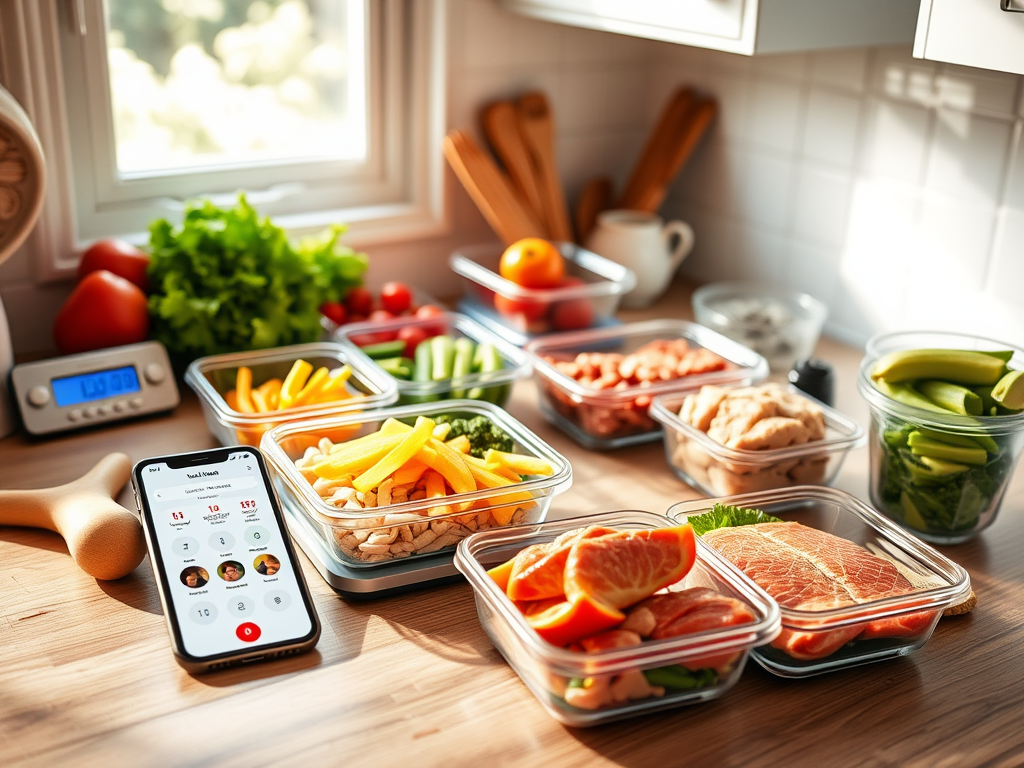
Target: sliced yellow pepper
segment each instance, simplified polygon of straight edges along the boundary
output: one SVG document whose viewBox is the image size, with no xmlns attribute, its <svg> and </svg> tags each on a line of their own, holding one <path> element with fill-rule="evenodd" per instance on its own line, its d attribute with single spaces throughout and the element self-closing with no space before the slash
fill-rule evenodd
<svg viewBox="0 0 1024 768">
<path fill-rule="evenodd" d="M 277 378 L 272 378 L 262 384 L 257 388 L 262 394 L 270 410 L 276 410 L 278 409 L 282 380 Z"/>
<path fill-rule="evenodd" d="M 465 435 L 461 435 L 444 442 L 446 445 L 462 454 L 468 454 L 471 448 L 471 444 L 468 437 Z"/>
<path fill-rule="evenodd" d="M 238 407 L 238 411 L 244 413 L 255 413 L 255 408 L 251 399 L 251 395 L 252 373 L 250 368 L 242 366 L 238 369 L 236 377 L 236 402 Z"/>
<path fill-rule="evenodd" d="M 427 442 L 435 425 L 434 421 L 421 416 L 417 418 L 416 425 L 413 430 L 402 438 L 400 443 L 379 461 L 353 481 L 353 486 L 356 490 L 364 493 L 373 489 L 415 456 Z"/>
<path fill-rule="evenodd" d="M 297 407 L 312 404 L 319 393 L 328 376 L 328 369 L 322 366 L 313 373 L 291 403 L 291 407 Z"/>
<path fill-rule="evenodd" d="M 440 473 L 456 493 L 467 493 L 479 489 L 465 461 L 466 457 L 439 441 L 431 439 L 416 456 L 429 467 Z"/>
<path fill-rule="evenodd" d="M 264 395 L 261 390 L 258 388 L 251 390 L 250 394 L 252 403 L 256 412 L 261 413 L 265 413 L 271 410 Z"/>
<path fill-rule="evenodd" d="M 404 485 L 417 482 L 428 468 L 427 465 L 416 457 L 408 462 L 394 473 L 392 477 L 395 485 Z"/>
<path fill-rule="evenodd" d="M 297 359 L 285 379 L 281 389 L 279 406 L 282 410 L 291 407 L 295 399 L 303 388 L 313 369 L 312 365 L 303 359 Z"/>
<path fill-rule="evenodd" d="M 537 457 L 504 452 L 488 448 L 484 455 L 485 461 L 494 463 L 507 468 L 520 475 L 540 475 L 549 476 L 554 474 L 554 469 L 549 462 Z"/>
<path fill-rule="evenodd" d="M 429 499 L 441 498 L 447 496 L 447 492 L 446 483 L 443 477 L 436 471 L 432 470 L 428 470 L 424 476 L 425 482 L 426 498 Z M 449 507 L 445 505 L 439 505 L 428 510 L 428 515 L 433 516 L 445 515 L 451 511 Z"/>
<path fill-rule="evenodd" d="M 320 478 L 335 479 L 348 474 L 358 474 L 374 466 L 402 443 L 405 437 L 374 434 L 375 441 L 354 445 L 345 443 L 342 450 L 331 453 L 327 459 L 314 465 L 312 469 Z"/>
</svg>

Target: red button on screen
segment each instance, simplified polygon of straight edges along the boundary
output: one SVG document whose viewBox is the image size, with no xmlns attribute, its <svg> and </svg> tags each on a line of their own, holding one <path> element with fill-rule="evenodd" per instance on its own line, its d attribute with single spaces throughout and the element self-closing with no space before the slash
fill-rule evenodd
<svg viewBox="0 0 1024 768">
<path fill-rule="evenodd" d="M 259 639 L 261 632 L 260 628 L 255 623 L 247 622 L 238 626 L 236 630 L 236 634 L 239 639 L 245 642 L 254 642 Z"/>
</svg>

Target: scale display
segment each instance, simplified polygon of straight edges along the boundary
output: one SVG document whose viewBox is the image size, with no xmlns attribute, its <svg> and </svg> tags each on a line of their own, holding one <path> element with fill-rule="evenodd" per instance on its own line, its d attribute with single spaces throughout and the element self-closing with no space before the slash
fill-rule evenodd
<svg viewBox="0 0 1024 768">
<path fill-rule="evenodd" d="M 51 383 L 56 405 L 62 407 L 85 403 L 117 396 L 140 392 L 141 388 L 138 375 L 134 365 L 54 379 Z"/>
</svg>

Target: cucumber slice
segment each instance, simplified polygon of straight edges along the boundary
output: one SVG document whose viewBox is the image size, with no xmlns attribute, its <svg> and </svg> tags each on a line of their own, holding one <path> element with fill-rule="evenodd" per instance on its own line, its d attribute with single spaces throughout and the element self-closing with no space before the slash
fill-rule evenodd
<svg viewBox="0 0 1024 768">
<path fill-rule="evenodd" d="M 442 335 L 431 338 L 429 342 L 431 348 L 432 368 L 430 378 L 434 381 L 445 381 L 452 378 L 455 352 L 454 340 L 450 336 Z"/>
<path fill-rule="evenodd" d="M 995 441 L 987 435 L 958 435 L 922 427 L 914 431 L 922 436 L 938 441 L 961 447 L 972 448 L 980 446 L 990 453 L 999 453 L 999 447 Z"/>
<path fill-rule="evenodd" d="M 942 459 L 965 464 L 978 465 L 985 465 L 988 455 L 984 448 L 978 447 L 972 448 L 952 445 L 948 443 L 937 441 L 915 432 L 908 437 L 908 442 L 914 455 L 921 456 L 926 456 L 936 459 Z"/>
<path fill-rule="evenodd" d="M 1024 409 L 1024 370 L 1014 370 L 1003 376 L 993 387 L 991 395 L 996 404 L 1012 411 Z"/>
<path fill-rule="evenodd" d="M 428 340 L 422 342 L 417 346 L 415 354 L 415 369 L 413 375 L 414 382 L 427 382 L 431 381 L 432 369 L 432 354 L 431 345 Z"/>
<path fill-rule="evenodd" d="M 393 340 L 395 341 L 381 342 L 360 347 L 362 352 L 372 359 L 377 360 L 388 358 L 401 357 L 405 351 L 406 343 L 404 340 Z"/>
<path fill-rule="evenodd" d="M 933 380 L 923 380 L 916 383 L 916 387 L 923 395 L 936 404 L 958 414 L 977 416 L 982 415 L 982 399 L 970 389 L 947 381 Z"/>
<path fill-rule="evenodd" d="M 486 342 L 477 346 L 474 356 L 474 368 L 477 372 L 485 374 L 501 371 L 504 367 L 504 361 L 497 349 L 491 344 Z M 486 387 L 475 387 L 466 394 L 471 399 L 484 400 L 495 403 L 501 396 L 501 385 Z"/>
<path fill-rule="evenodd" d="M 919 349 L 897 351 L 883 356 L 875 364 L 870 376 L 875 379 L 884 378 L 889 384 L 920 379 L 932 379 L 970 386 L 995 384 L 1006 372 L 1005 362 L 997 356 L 974 351 L 946 349 Z"/>
<path fill-rule="evenodd" d="M 470 375 L 473 371 L 473 359 L 476 347 L 473 341 L 466 337 L 461 337 L 455 341 L 454 346 L 455 350 L 452 374 L 452 379 L 458 379 Z M 452 389 L 451 397 L 455 399 L 465 398 L 466 394 L 466 389 Z"/>
</svg>

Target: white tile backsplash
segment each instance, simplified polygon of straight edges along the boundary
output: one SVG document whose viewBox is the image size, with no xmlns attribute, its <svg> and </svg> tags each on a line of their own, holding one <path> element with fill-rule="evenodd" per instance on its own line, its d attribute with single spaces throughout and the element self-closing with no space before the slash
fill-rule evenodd
<svg viewBox="0 0 1024 768">
<path fill-rule="evenodd" d="M 854 94 L 813 86 L 808 93 L 806 118 L 804 127 L 801 150 L 804 158 L 815 162 L 847 168 L 852 167 L 856 159 L 860 129 L 861 100 Z"/>
<path fill-rule="evenodd" d="M 933 137 L 928 150 L 924 187 L 970 203 L 993 205 L 999 199 L 1005 179 L 1012 124 L 1008 121 L 976 116 L 942 107 L 936 111 L 937 118 Z"/>
</svg>

